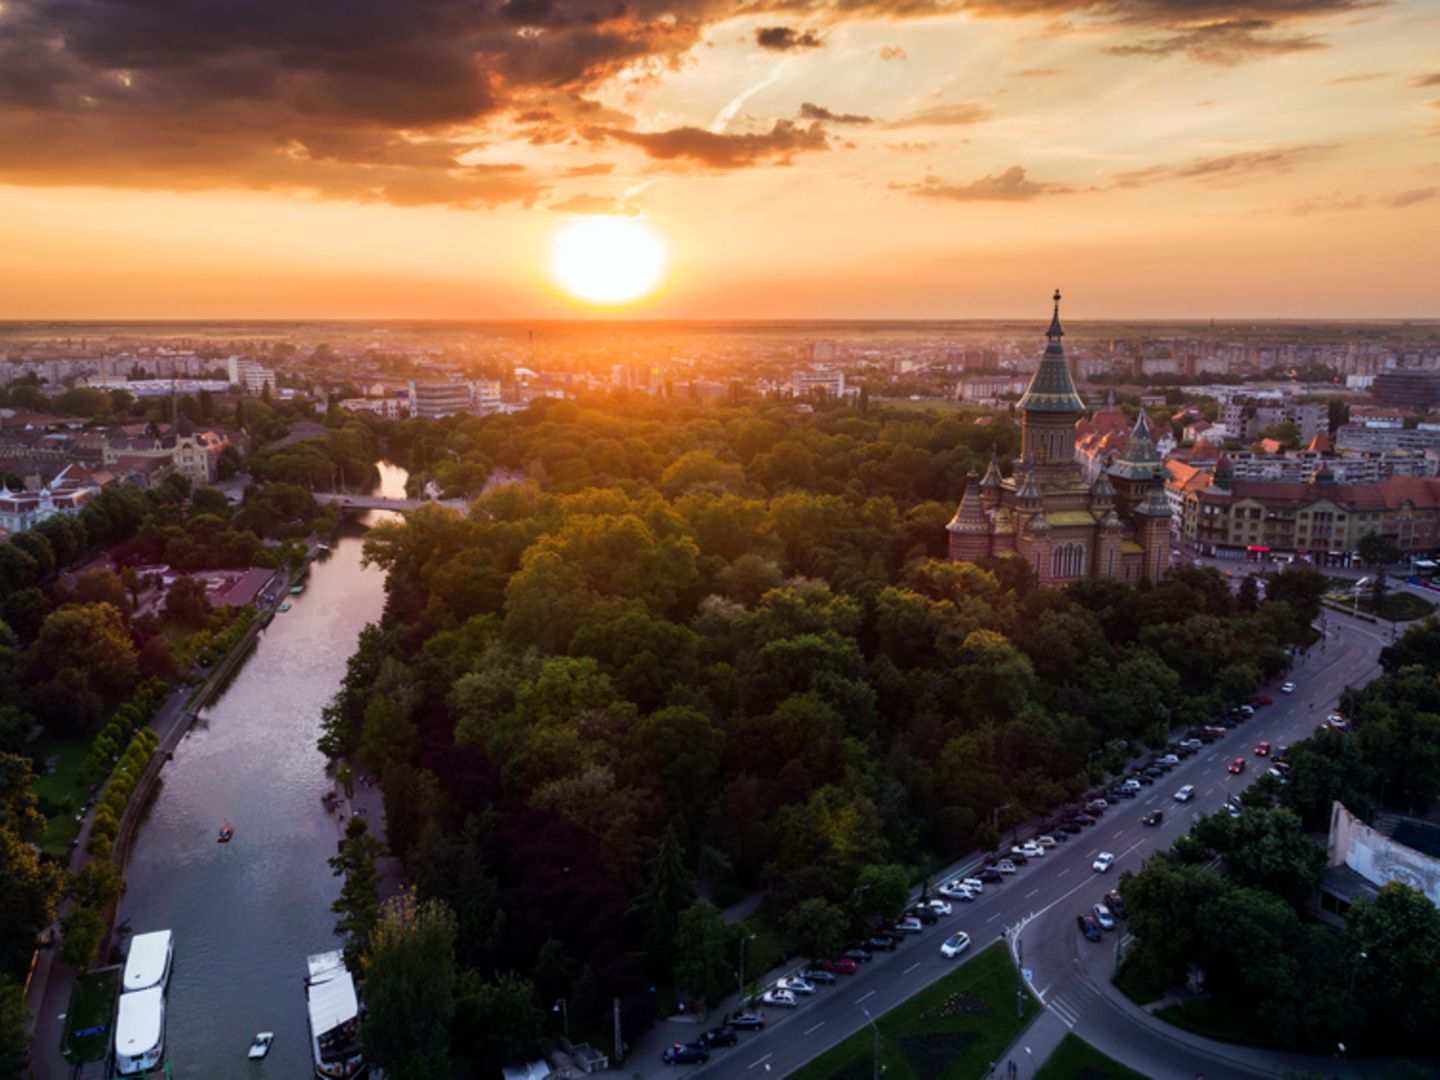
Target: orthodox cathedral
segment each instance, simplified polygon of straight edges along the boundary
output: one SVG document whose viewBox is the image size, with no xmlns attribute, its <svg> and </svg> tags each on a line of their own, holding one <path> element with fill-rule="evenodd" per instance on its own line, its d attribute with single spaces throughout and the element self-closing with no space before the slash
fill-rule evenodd
<svg viewBox="0 0 1440 1080">
<path fill-rule="evenodd" d="M 1163 464 L 1147 417 L 1141 413 L 1124 446 L 1090 482 L 1076 457 L 1077 430 L 1085 426 L 1085 407 L 1076 390 L 1063 352 L 1058 289 L 1047 345 L 1038 368 L 1018 406 L 1022 413 L 1022 448 L 1009 477 L 1002 477 L 993 455 L 983 480 L 972 471 L 955 515 L 948 525 L 950 560 L 971 561 L 980 557 L 1019 554 L 1035 568 L 1041 587 L 1062 586 L 1087 576 L 1110 577 L 1129 584 L 1162 579 L 1169 564 L 1171 513 L 1163 489 Z"/>
</svg>

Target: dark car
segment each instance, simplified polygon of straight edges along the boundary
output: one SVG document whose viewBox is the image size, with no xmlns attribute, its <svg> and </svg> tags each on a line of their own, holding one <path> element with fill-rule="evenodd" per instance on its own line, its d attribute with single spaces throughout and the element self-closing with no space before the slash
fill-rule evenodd
<svg viewBox="0 0 1440 1080">
<path fill-rule="evenodd" d="M 718 1027 L 701 1035 L 698 1041 L 701 1045 L 711 1049 L 730 1046 L 738 1044 L 738 1035 L 735 1030 L 725 1027 Z"/>
<path fill-rule="evenodd" d="M 939 921 L 939 916 L 937 912 L 927 904 L 922 904 L 908 910 L 907 914 L 925 924 L 933 924 Z"/>
<path fill-rule="evenodd" d="M 878 934 L 862 942 L 862 948 L 870 952 L 879 951 L 894 951 L 897 946 L 896 940 L 888 936 Z"/>
<path fill-rule="evenodd" d="M 1098 942 L 1102 940 L 1102 935 L 1100 927 L 1096 919 L 1090 914 L 1083 913 L 1077 916 L 1077 924 L 1080 930 L 1087 940 L 1093 942 Z"/>
<path fill-rule="evenodd" d="M 677 1042 L 663 1052 L 662 1059 L 663 1064 L 680 1064 L 703 1063 L 707 1062 L 709 1057 L 709 1049 L 701 1043 L 683 1043 Z"/>
<path fill-rule="evenodd" d="M 1143 815 L 1140 820 L 1143 825 L 1152 826 L 1157 826 L 1162 823 L 1164 815 L 1162 810 L 1154 809 Z"/>
<path fill-rule="evenodd" d="M 1014 865 L 1019 866 L 1027 865 L 1029 860 L 1023 853 L 1013 851 L 1006 856 Z"/>
<path fill-rule="evenodd" d="M 1058 826 L 1061 835 L 1071 835 L 1080 833 L 1083 828 L 1082 824 L 1078 821 L 1072 820 L 1067 820 Z"/>
<path fill-rule="evenodd" d="M 1140 784 L 1148 786 L 1154 784 L 1156 778 L 1162 774 L 1157 770 L 1153 770 L 1153 776 L 1151 771 L 1144 771 L 1133 774 L 1133 779 L 1137 780 Z"/>
<path fill-rule="evenodd" d="M 860 947 L 848 949 L 843 958 L 848 959 L 854 964 L 870 962 L 871 958 L 869 952 Z"/>
<path fill-rule="evenodd" d="M 1125 918 L 1125 906 L 1123 898 L 1118 890 L 1112 890 L 1105 894 L 1105 900 L 1111 910 L 1117 917 Z"/>
<path fill-rule="evenodd" d="M 1249 704 L 1253 707 L 1261 707 L 1273 704 L 1273 698 L 1267 695 L 1260 695 L 1250 699 Z"/>
<path fill-rule="evenodd" d="M 765 1026 L 766 1022 L 763 1016 L 758 1013 L 748 1012 L 737 1012 L 729 1017 L 725 1022 L 726 1026 L 738 1030 L 762 1030 Z"/>
<path fill-rule="evenodd" d="M 984 883 L 989 884 L 1001 884 L 1004 880 L 1004 876 L 995 869 L 987 867 L 979 871 L 976 876 Z"/>
<path fill-rule="evenodd" d="M 1049 831 L 1049 835 L 1058 843 L 1064 843 L 1068 842 L 1069 838 L 1066 834 L 1063 825 L 1056 825 Z"/>
<path fill-rule="evenodd" d="M 1108 792 L 1100 796 L 1087 802 L 1084 808 L 1085 812 L 1098 816 L 1103 814 L 1109 805 Z"/>
<path fill-rule="evenodd" d="M 1082 826 L 1092 826 L 1096 823 L 1097 819 L 1091 815 L 1080 813 L 1074 815 L 1068 820 Z"/>
<path fill-rule="evenodd" d="M 1149 777 L 1153 780 L 1161 778 L 1168 770 L 1168 766 L 1162 766 L 1158 763 L 1144 769 L 1140 777 L 1143 784 L 1145 777 Z"/>
</svg>

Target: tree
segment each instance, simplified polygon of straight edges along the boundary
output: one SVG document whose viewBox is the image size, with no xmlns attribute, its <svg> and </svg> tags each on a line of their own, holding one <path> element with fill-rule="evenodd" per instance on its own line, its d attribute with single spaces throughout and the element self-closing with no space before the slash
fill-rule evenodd
<svg viewBox="0 0 1440 1080">
<path fill-rule="evenodd" d="M 103 915 L 98 909 L 84 905 L 77 905 L 62 920 L 62 945 L 60 956 L 63 961 L 82 970 L 88 967 L 94 960 L 104 928 Z"/>
<path fill-rule="evenodd" d="M 1399 561 L 1401 554 L 1391 539 L 1372 530 L 1364 534 L 1357 543 L 1356 551 L 1363 563 L 1373 567 L 1385 566 Z"/>
<path fill-rule="evenodd" d="M 1418 1047 L 1434 1037 L 1435 1018 L 1440 1015 L 1440 983 L 1434 976 L 1440 968 L 1440 910 L 1421 892 L 1397 881 L 1388 883 L 1373 900 L 1358 899 L 1346 914 L 1347 932 L 1352 951 L 1357 999 L 1365 1010 L 1376 1033 L 1394 1035 Z"/>
<path fill-rule="evenodd" d="M 82 604 L 108 603 L 124 615 L 130 611 L 129 599 L 121 579 L 112 571 L 104 568 L 85 572 L 78 576 L 72 598 L 74 602 Z"/>
<path fill-rule="evenodd" d="M 380 918 L 380 905 L 377 894 L 378 878 L 375 862 L 384 852 L 383 844 L 368 833 L 368 826 L 362 817 L 352 816 L 346 826 L 346 835 L 339 853 L 327 860 L 334 874 L 345 878 L 340 894 L 331 909 L 340 917 L 336 924 L 336 933 L 348 935 L 346 946 L 347 962 L 355 961 L 363 952 L 370 936 Z"/>
<path fill-rule="evenodd" d="M 1329 587 L 1325 576 L 1310 566 L 1294 565 L 1267 577 L 1266 596 L 1266 607 L 1270 602 L 1283 603 L 1289 605 L 1302 627 L 1308 627 L 1320 614 L 1322 600 Z"/>
<path fill-rule="evenodd" d="M 205 626 L 214 610 L 210 602 L 207 589 L 203 580 L 190 576 L 184 576 L 176 579 L 166 592 L 164 610 L 167 617 L 182 626 L 195 629 Z"/>
<path fill-rule="evenodd" d="M 699 901 L 681 912 L 677 921 L 674 976 L 676 986 L 712 1003 L 719 1001 L 731 985 L 730 934 L 719 909 L 707 901 Z"/>
<path fill-rule="evenodd" d="M 1241 579 L 1237 598 L 1240 611 L 1247 614 L 1253 614 L 1259 609 L 1260 597 L 1257 578 L 1254 574 L 1246 574 Z"/>
<path fill-rule="evenodd" d="M 471 1066 L 475 1076 L 494 1076 L 505 1066 L 533 1059 L 540 1050 L 546 1020 L 532 983 L 512 973 L 501 975 L 495 982 L 485 982 L 477 971 L 466 971 L 461 978 L 453 1029 L 456 1050 Z"/>
<path fill-rule="evenodd" d="M 683 844 L 676 823 L 671 821 L 661 835 L 651 862 L 649 881 L 636 903 L 636 910 L 643 922 L 646 955 L 652 969 L 667 974 L 674 966 L 674 954 L 678 916 L 694 900 L 694 881 L 684 862 Z"/>
<path fill-rule="evenodd" d="M 440 900 L 419 901 L 412 893 L 402 893 L 386 901 L 365 951 L 364 978 L 367 1015 L 360 1032 L 365 1056 L 389 1076 L 417 1080 L 448 1075 L 450 1066 L 447 1047 L 449 1028 L 456 1011 L 456 920 L 452 911 Z"/>
<path fill-rule="evenodd" d="M 49 614 L 27 656 L 27 676 L 32 685 L 46 683 L 67 672 L 72 673 L 81 692 L 87 689 L 111 701 L 128 696 L 138 676 L 138 659 L 136 650 L 118 609 L 109 604 L 68 605 Z"/>
<path fill-rule="evenodd" d="M 17 1077 L 23 1075 L 31 1040 L 29 1032 L 29 1015 L 23 988 L 4 974 L 0 974 L 0 1076 Z"/>
<path fill-rule="evenodd" d="M 889 920 L 897 918 L 909 902 L 910 892 L 909 874 L 902 865 L 867 865 L 857 878 L 853 904 L 857 912 L 864 915 L 872 915 Z"/>
<path fill-rule="evenodd" d="M 39 933 L 54 920 L 56 904 L 64 887 L 63 871 L 53 861 L 41 861 L 34 848 L 24 842 L 10 829 L 0 829 L 0 974 L 21 978 L 27 970 Z"/>
<path fill-rule="evenodd" d="M 791 941 L 801 955 L 818 960 L 836 956 L 843 948 L 850 929 L 850 921 L 845 911 L 822 898 L 812 897 L 792 907 L 785 917 L 784 925 Z"/>
<path fill-rule="evenodd" d="M 1286 900 L 1298 910 L 1302 907 L 1318 885 L 1325 863 L 1325 851 L 1305 834 L 1300 816 L 1284 808 L 1273 810 L 1248 810 L 1236 819 L 1217 814 L 1202 820 L 1195 835 L 1222 856 L 1227 874 L 1240 885 L 1264 890 Z"/>
<path fill-rule="evenodd" d="M 210 515 L 223 519 L 229 516 L 230 504 L 224 493 L 216 488 L 208 486 L 199 486 L 191 492 L 189 511 L 190 516 Z"/>
<path fill-rule="evenodd" d="M 1279 441 L 1282 450 L 1292 450 L 1298 447 L 1301 435 L 1299 426 L 1292 421 L 1283 421 L 1267 427 L 1260 432 L 1259 438 L 1263 440 L 1268 439 Z"/>
</svg>

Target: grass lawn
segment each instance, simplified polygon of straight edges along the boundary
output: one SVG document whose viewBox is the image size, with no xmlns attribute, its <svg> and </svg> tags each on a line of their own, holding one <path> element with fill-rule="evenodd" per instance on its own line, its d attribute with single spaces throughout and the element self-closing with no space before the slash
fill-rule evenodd
<svg viewBox="0 0 1440 1080">
<path fill-rule="evenodd" d="M 1167 989 L 1164 985 L 1149 978 L 1139 971 L 1133 963 L 1126 963 L 1112 981 L 1125 995 L 1137 1004 L 1144 1006 L 1162 997 Z"/>
<path fill-rule="evenodd" d="M 26 751 L 33 759 L 37 776 L 33 788 L 48 819 L 40 845 L 47 854 L 62 860 L 68 856 L 71 842 L 80 828 L 74 816 L 83 809 L 90 793 L 81 769 L 90 750 L 91 738 L 77 739 L 40 738 Z M 51 759 L 57 759 L 55 771 L 38 776 Z"/>
<path fill-rule="evenodd" d="M 1018 1035 L 1039 1009 L 1028 993 L 1023 996 L 1024 1019 L 1016 1020 L 1016 992 L 1020 983 L 1005 946 L 999 942 L 875 1020 L 881 1032 L 880 1059 L 888 1080 L 961 1080 L 981 1076 Z M 874 1034 L 868 1026 L 795 1073 L 796 1080 L 827 1080 L 833 1078 L 864 1080 L 871 1075 Z"/>
<path fill-rule="evenodd" d="M 1144 1080 L 1144 1075 L 1130 1069 L 1107 1057 L 1076 1036 L 1069 1034 L 1036 1074 L 1036 1080 Z"/>
<path fill-rule="evenodd" d="M 1361 593 L 1358 610 L 1385 620 L 1410 621 L 1424 617 L 1434 612 L 1436 604 L 1406 591 L 1389 591 L 1382 596 L 1378 608 L 1373 607 L 1369 593 Z M 1350 595 L 1334 595 L 1329 598 L 1330 602 L 1349 609 L 1355 609 L 1354 596 Z"/>
<path fill-rule="evenodd" d="M 103 1061 L 113 1036 L 113 1019 L 122 969 L 117 966 L 77 977 L 73 988 L 67 1012 L 62 1040 L 62 1053 L 71 1062 Z M 84 1035 L 78 1032 L 91 1032 Z"/>
<path fill-rule="evenodd" d="M 1205 998 L 1157 1009 L 1154 1015 L 1176 1026 L 1200 1035 L 1231 1043 L 1267 1047 L 1276 1045 L 1269 1029 L 1259 1021 L 1253 1012 L 1239 1008 L 1219 999 Z"/>
</svg>

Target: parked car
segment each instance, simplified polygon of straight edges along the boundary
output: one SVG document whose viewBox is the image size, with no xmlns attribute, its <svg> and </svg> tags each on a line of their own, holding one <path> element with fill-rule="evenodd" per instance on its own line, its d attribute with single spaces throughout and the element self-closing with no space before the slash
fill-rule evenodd
<svg viewBox="0 0 1440 1080">
<path fill-rule="evenodd" d="M 1067 843 L 1069 839 L 1068 835 L 1057 825 L 1053 832 L 1047 835 L 1054 844 L 1063 843 Z M 1041 837 L 1042 840 L 1047 837 Z"/>
<path fill-rule="evenodd" d="M 1010 859 L 1003 859 L 995 864 L 994 869 L 1003 874 L 1013 874 L 1017 873 L 1016 862 Z"/>
<path fill-rule="evenodd" d="M 1125 918 L 1125 906 L 1123 898 L 1118 890 L 1111 890 L 1105 894 L 1105 902 L 1110 909 L 1118 918 Z"/>
<path fill-rule="evenodd" d="M 1157 826 L 1163 822 L 1163 811 L 1159 809 L 1153 809 L 1141 817 L 1140 821 L 1143 825 L 1150 826 Z"/>
<path fill-rule="evenodd" d="M 1036 837 L 1034 843 L 1042 849 L 1053 848 L 1057 846 L 1057 842 L 1053 835 L 1047 834 L 1043 834 Z"/>
<path fill-rule="evenodd" d="M 816 985 L 803 977 L 799 976 L 794 976 L 781 979 L 777 984 L 778 989 L 789 991 L 793 994 L 812 995 L 816 993 Z"/>
<path fill-rule="evenodd" d="M 1254 749 L 1255 756 L 1269 757 L 1271 750 L 1271 743 L 1267 741 L 1260 741 Z"/>
<path fill-rule="evenodd" d="M 831 970 L 817 965 L 802 970 L 799 977 L 813 984 L 835 984 L 837 975 Z"/>
<path fill-rule="evenodd" d="M 1102 797 L 1098 797 L 1090 800 L 1086 803 L 1084 808 L 1086 812 L 1093 814 L 1097 816 L 1102 815 L 1110 805 L 1106 798 Z"/>
<path fill-rule="evenodd" d="M 894 951 L 897 946 L 895 940 L 887 936 L 876 934 L 862 943 L 862 947 L 870 952 L 881 951 Z"/>
<path fill-rule="evenodd" d="M 1174 798 L 1176 801 L 1187 802 L 1194 796 L 1196 790 L 1194 784 L 1186 784 L 1176 791 Z"/>
<path fill-rule="evenodd" d="M 1288 783 L 1288 775 L 1287 771 L 1272 766 L 1267 771 L 1267 775 L 1275 777 L 1280 784 L 1284 785 Z"/>
<path fill-rule="evenodd" d="M 968 891 L 964 883 L 957 879 L 942 884 L 937 891 L 941 896 L 953 899 L 964 899 L 963 894 Z"/>
<path fill-rule="evenodd" d="M 1134 792 L 1138 791 L 1141 785 L 1138 778 L 1131 777 L 1119 785 L 1119 790 L 1124 791 L 1130 791 Z"/>
<path fill-rule="evenodd" d="M 1046 852 L 1044 846 L 1035 841 L 1031 841 L 1021 845 L 1021 850 L 1022 854 L 1029 858 L 1037 858 L 1044 857 Z"/>
<path fill-rule="evenodd" d="M 1253 717 L 1255 710 L 1253 706 L 1248 704 L 1243 704 L 1238 707 L 1240 713 L 1247 718 Z"/>
<path fill-rule="evenodd" d="M 731 1046 L 738 1043 L 738 1035 L 735 1030 L 725 1027 L 718 1027 L 700 1035 L 698 1042 L 709 1049 Z"/>
<path fill-rule="evenodd" d="M 1267 695 L 1259 695 L 1251 698 L 1249 704 L 1255 707 L 1261 707 L 1273 704 L 1273 698 Z"/>
<path fill-rule="evenodd" d="M 1083 828 L 1082 823 L 1077 820 L 1069 819 L 1060 824 L 1059 828 L 1063 835 L 1072 835 L 1080 833 Z"/>
<path fill-rule="evenodd" d="M 1281 692 L 1287 694 L 1294 693 L 1297 685 L 1292 682 L 1286 681 L 1281 686 Z"/>
<path fill-rule="evenodd" d="M 987 884 L 1003 884 L 1004 876 L 996 867 L 984 867 L 977 875 L 980 881 Z"/>
<path fill-rule="evenodd" d="M 906 914 L 910 918 L 918 920 L 921 924 L 928 925 L 938 922 L 939 914 L 927 905 L 923 903 L 907 910 Z"/>
<path fill-rule="evenodd" d="M 1246 764 L 1246 760 L 1242 757 L 1236 757 L 1227 768 L 1230 773 L 1237 774 L 1244 771 Z"/>
<path fill-rule="evenodd" d="M 764 1029 L 766 1022 L 762 1014 L 751 1012 L 737 1012 L 728 1018 L 725 1022 L 728 1027 L 738 1030 L 759 1030 Z"/>
<path fill-rule="evenodd" d="M 1096 824 L 1096 818 L 1085 813 L 1078 813 L 1066 820 L 1071 821 L 1082 826 L 1091 826 Z"/>
<path fill-rule="evenodd" d="M 1081 932 L 1088 941 L 1097 942 L 1102 940 L 1101 928 L 1092 915 L 1086 913 L 1082 913 L 1077 916 L 1077 923 Z"/>
<path fill-rule="evenodd" d="M 940 949 L 942 956 L 946 958 L 953 958 L 969 947 L 970 941 L 968 934 L 961 932 L 957 932 L 945 940 Z"/>
<path fill-rule="evenodd" d="M 939 916 L 948 917 L 953 913 L 953 908 L 951 904 L 939 899 L 930 899 L 923 904 Z"/>
<path fill-rule="evenodd" d="M 847 954 L 833 959 L 820 961 L 816 966 L 821 969 L 836 975 L 855 975 L 858 969 L 856 960 Z M 864 957 L 868 960 L 868 954 Z"/>
<path fill-rule="evenodd" d="M 662 1055 L 662 1064 L 703 1064 L 709 1060 L 709 1050 L 703 1043 L 685 1043 L 677 1042 L 667 1048 Z"/>
<path fill-rule="evenodd" d="M 1192 752 L 1197 751 L 1204 745 L 1199 738 L 1191 737 L 1181 741 L 1180 745 L 1184 748 L 1191 750 Z"/>
<path fill-rule="evenodd" d="M 1096 872 L 1104 872 L 1108 871 L 1115 861 L 1116 857 L 1113 853 L 1102 851 L 1098 855 L 1092 864 L 1092 869 Z"/>
<path fill-rule="evenodd" d="M 1028 856 L 1018 846 L 1012 848 L 1007 858 L 1013 865 L 1020 866 L 1028 865 Z"/>
<path fill-rule="evenodd" d="M 972 877 L 961 880 L 961 885 L 966 888 L 970 889 L 974 893 L 983 893 L 983 883 L 981 879 Z"/>
<path fill-rule="evenodd" d="M 920 934 L 923 930 L 923 925 L 919 918 L 914 917 L 910 917 L 900 921 L 897 925 L 896 929 L 902 933 L 909 934 Z"/>
<path fill-rule="evenodd" d="M 1116 925 L 1116 921 L 1108 906 L 1104 903 L 1096 903 L 1093 907 L 1095 918 L 1102 930 L 1110 930 L 1114 929 Z"/>
<path fill-rule="evenodd" d="M 1157 763 L 1163 766 L 1167 764 L 1173 767 L 1180 763 L 1180 759 L 1176 754 L 1168 753 L 1161 757 Z"/>
<path fill-rule="evenodd" d="M 776 988 L 768 991 L 761 998 L 762 1004 L 785 1008 L 795 1008 L 799 1003 L 794 993 L 788 990 Z"/>
<path fill-rule="evenodd" d="M 849 959 L 852 965 L 856 965 L 869 962 L 872 958 L 868 950 L 858 946 L 847 951 L 841 959 Z M 845 973 L 850 974 L 856 973 L 853 970 Z"/>
</svg>

